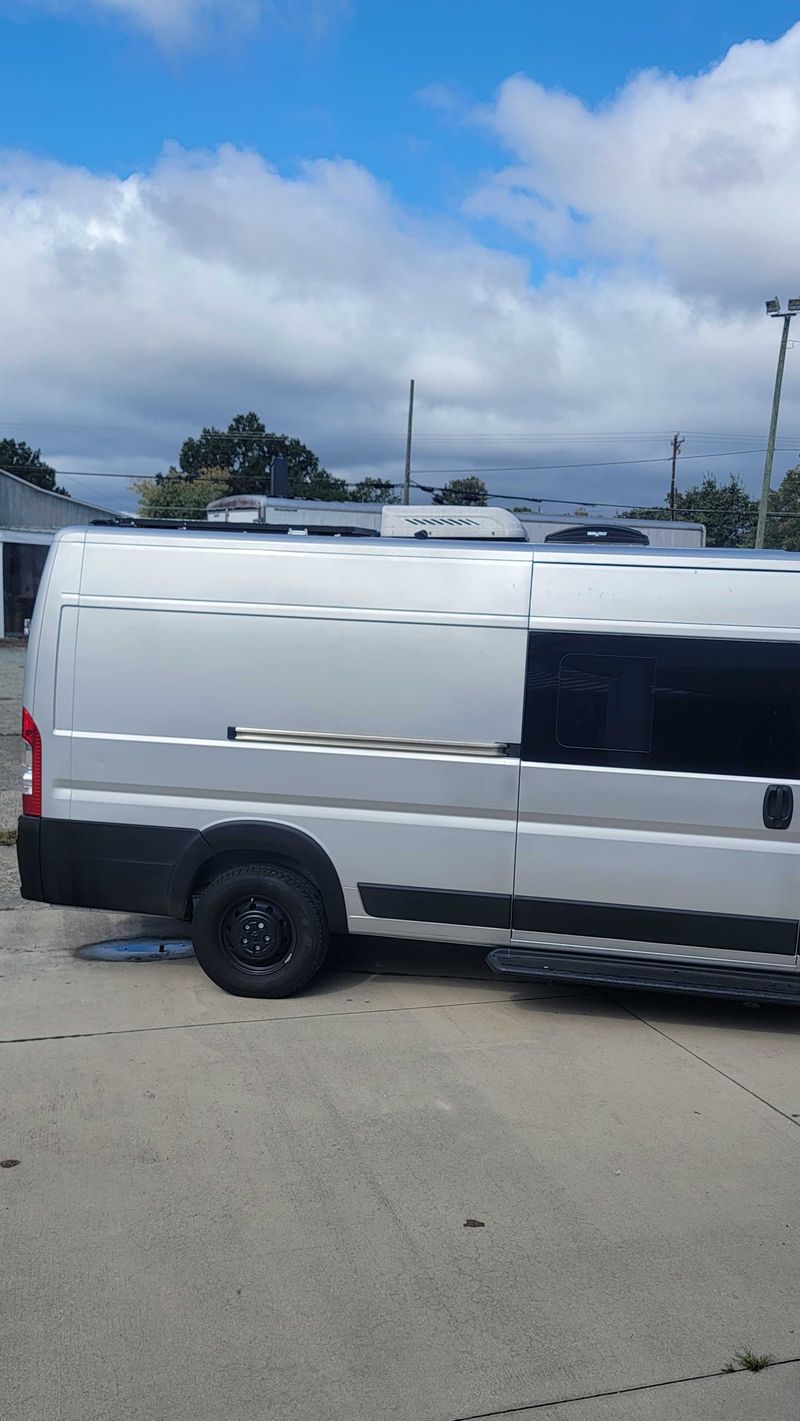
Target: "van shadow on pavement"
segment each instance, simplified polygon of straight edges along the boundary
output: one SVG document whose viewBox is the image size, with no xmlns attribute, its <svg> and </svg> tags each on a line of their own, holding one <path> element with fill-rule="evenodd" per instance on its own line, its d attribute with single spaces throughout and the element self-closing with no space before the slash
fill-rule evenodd
<svg viewBox="0 0 800 1421">
<path fill-rule="evenodd" d="M 800 1005 L 765 1005 L 672 992 L 644 992 L 636 989 L 600 987 L 580 983 L 547 981 L 547 996 L 533 996 L 538 983 L 518 983 L 518 991 L 511 1000 L 537 1008 L 556 995 L 562 1011 L 583 1015 L 582 1003 L 591 998 L 594 1014 L 605 1011 L 615 1018 L 621 1009 L 639 1017 L 668 1013 L 670 1022 L 762 1033 L 800 1034 Z M 328 991 L 329 973 L 341 972 L 494 981 L 499 980 L 485 964 L 488 948 L 445 943 L 360 936 L 334 935 L 325 968 L 325 987 Z M 312 993 L 322 985 L 319 979 L 305 990 Z"/>
</svg>

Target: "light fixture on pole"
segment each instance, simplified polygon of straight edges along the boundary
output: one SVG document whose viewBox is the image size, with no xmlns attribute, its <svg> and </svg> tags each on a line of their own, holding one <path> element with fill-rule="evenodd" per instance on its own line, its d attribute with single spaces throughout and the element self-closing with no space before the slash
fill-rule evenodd
<svg viewBox="0 0 800 1421">
<path fill-rule="evenodd" d="M 755 541 L 755 548 L 764 546 L 773 460 L 784 368 L 790 323 L 792 318 L 800 311 L 800 297 L 788 300 L 786 312 L 781 310 L 780 302 L 776 297 L 765 303 L 768 316 L 783 319 L 783 325 L 773 398 L 772 411 L 765 462 Z"/>
</svg>

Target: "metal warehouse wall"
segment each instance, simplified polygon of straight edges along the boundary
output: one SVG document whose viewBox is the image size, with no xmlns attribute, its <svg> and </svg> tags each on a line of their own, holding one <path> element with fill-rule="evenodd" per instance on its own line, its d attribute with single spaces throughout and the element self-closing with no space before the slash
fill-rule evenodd
<svg viewBox="0 0 800 1421">
<path fill-rule="evenodd" d="M 89 522 L 99 516 L 109 516 L 106 509 L 44 490 L 4 470 L 0 470 L 0 527 L 19 529 L 48 530 Z"/>
</svg>

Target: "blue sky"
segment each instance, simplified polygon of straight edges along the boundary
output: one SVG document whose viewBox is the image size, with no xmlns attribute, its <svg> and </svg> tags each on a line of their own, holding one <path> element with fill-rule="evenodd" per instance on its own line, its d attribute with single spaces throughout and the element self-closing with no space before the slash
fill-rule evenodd
<svg viewBox="0 0 800 1421">
<path fill-rule="evenodd" d="M 303 158 L 347 155 L 387 180 L 404 201 L 447 211 L 481 165 L 495 161 L 496 147 L 418 98 L 420 92 L 442 84 L 467 106 L 489 101 L 498 83 L 519 71 L 597 105 L 612 95 L 635 70 L 653 67 L 680 75 L 691 75 L 720 59 L 732 44 L 753 37 L 775 40 L 798 18 L 797 5 L 766 0 L 671 0 L 660 6 L 624 1 L 501 0 L 355 0 L 351 8 L 310 33 L 301 14 L 295 24 L 261 22 L 254 30 L 160 45 L 141 26 L 83 3 L 52 14 L 18 0 L 0 2 L 0 50 L 3 56 L 0 121 L 3 145 L 122 175 L 150 165 L 168 138 L 188 148 L 216 148 L 222 141 L 256 149 L 287 173 Z"/>
<path fill-rule="evenodd" d="M 43 446 L 62 469 L 147 472 L 174 459 L 182 433 L 255 404 L 272 424 L 313 441 L 327 464 L 348 476 L 397 471 L 408 376 L 418 378 L 419 467 L 482 465 L 499 470 L 487 482 L 527 489 L 531 466 L 595 458 L 627 462 L 581 474 L 581 492 L 640 500 L 656 489 L 647 465 L 630 471 L 630 456 L 650 457 L 672 429 L 689 430 L 685 456 L 728 472 L 730 448 L 749 482 L 756 481 L 774 353 L 762 298 L 795 294 L 799 129 L 793 7 L 778 2 L 535 4 L 524 0 L 352 0 L 1 0 L 0 320 L 7 339 L 0 360 L 0 426 Z M 789 362 L 784 423 L 786 463 L 800 422 Z M 536 488 L 559 497 L 567 479 L 547 469 Z M 243 23 L 220 25 L 217 12 L 233 10 Z M 107 499 L 121 499 L 119 482 L 103 485 Z"/>
</svg>

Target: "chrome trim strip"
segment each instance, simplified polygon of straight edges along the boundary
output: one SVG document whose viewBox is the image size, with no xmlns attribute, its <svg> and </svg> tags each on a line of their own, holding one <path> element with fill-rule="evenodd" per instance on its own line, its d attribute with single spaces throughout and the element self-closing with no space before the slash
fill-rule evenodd
<svg viewBox="0 0 800 1421">
<path fill-rule="evenodd" d="M 368 736 L 334 733 L 270 730 L 263 728 L 228 726 L 227 739 L 240 743 L 284 745 L 413 754 L 445 754 L 480 757 L 508 757 L 513 747 L 506 742 L 466 742 Z"/>
<path fill-rule="evenodd" d="M 494 613 L 473 611 L 433 610 L 412 607 L 402 608 L 318 606 L 314 604 L 275 604 L 260 602 L 218 601 L 214 602 L 199 598 L 155 598 L 126 594 L 118 596 L 85 593 L 74 597 L 74 605 L 102 610 L 120 609 L 156 612 L 194 613 L 313 620 L 448 626 L 529 630 L 528 611 Z"/>
</svg>

